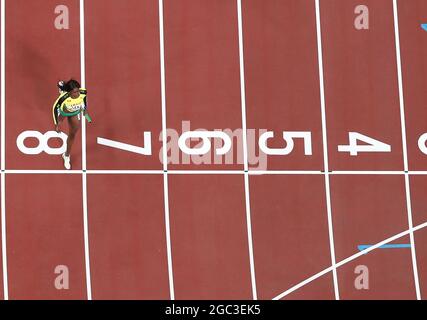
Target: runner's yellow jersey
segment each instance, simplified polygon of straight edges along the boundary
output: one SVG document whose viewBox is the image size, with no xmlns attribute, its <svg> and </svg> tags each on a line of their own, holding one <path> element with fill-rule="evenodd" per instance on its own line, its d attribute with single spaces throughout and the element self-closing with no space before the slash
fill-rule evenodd
<svg viewBox="0 0 427 320">
<path fill-rule="evenodd" d="M 80 88 L 80 93 L 79 97 L 75 99 L 71 98 L 70 93 L 66 92 L 61 94 L 57 99 L 54 104 L 52 109 L 53 115 L 54 124 L 57 125 L 58 123 L 58 118 L 59 114 L 66 116 L 73 116 L 79 114 L 81 111 L 86 109 L 87 105 L 87 99 L 86 101 L 87 94 L 87 90 L 83 88 Z"/>
</svg>

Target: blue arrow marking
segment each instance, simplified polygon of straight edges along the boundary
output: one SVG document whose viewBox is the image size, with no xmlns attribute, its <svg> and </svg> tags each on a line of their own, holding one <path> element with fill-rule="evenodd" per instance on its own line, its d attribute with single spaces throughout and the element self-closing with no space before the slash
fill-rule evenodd
<svg viewBox="0 0 427 320">
<path fill-rule="evenodd" d="M 389 249 L 406 248 L 411 248 L 411 245 L 409 244 L 385 244 L 387 245 L 380 246 L 379 249 Z M 373 245 L 358 245 L 358 250 L 361 251 L 366 249 L 372 246 Z"/>
</svg>

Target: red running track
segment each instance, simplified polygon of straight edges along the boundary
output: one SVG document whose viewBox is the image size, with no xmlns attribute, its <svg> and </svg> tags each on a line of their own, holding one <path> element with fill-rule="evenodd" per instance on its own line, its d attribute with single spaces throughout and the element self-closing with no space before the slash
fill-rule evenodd
<svg viewBox="0 0 427 320">
<path fill-rule="evenodd" d="M 79 0 L 42 0 L 36 4 L 22 0 L 5 0 L 5 110 L 4 163 L 1 190 L 5 205 L 2 216 L 0 299 L 271 299 L 336 263 L 358 253 L 359 244 L 375 244 L 408 229 L 410 218 L 414 227 L 427 221 L 426 181 L 426 156 L 418 146 L 418 139 L 425 131 L 427 65 L 424 61 L 427 44 L 427 34 L 419 25 L 427 21 L 427 5 L 424 0 L 397 1 L 406 139 L 402 139 L 401 114 L 393 0 L 364 0 L 370 15 L 369 30 L 354 29 L 355 10 L 358 0 L 320 0 L 322 59 L 319 54 L 315 0 L 242 0 L 243 49 L 239 47 L 238 1 L 220 0 L 164 0 L 159 12 L 158 0 L 96 0 L 84 1 L 85 77 L 92 123 L 86 125 L 85 136 L 81 131 L 72 150 L 72 172 L 62 172 L 61 157 L 45 153 L 26 155 L 17 147 L 17 138 L 23 131 L 34 130 L 44 133 L 53 130 L 50 107 L 56 96 L 55 82 L 70 77 L 81 79 Z M 290 299 L 425 299 L 427 295 L 427 230 L 415 231 L 413 243 L 409 234 L 391 243 L 412 245 L 411 249 L 377 249 L 319 277 L 281 298 Z M 226 129 L 234 135 L 231 151 L 226 155 L 233 163 L 216 163 L 214 157 L 189 156 L 178 150 L 179 161 L 161 164 L 163 123 L 168 128 L 172 144 L 183 131 Z M 310 131 L 312 154 L 304 154 L 303 141 L 296 139 L 293 151 L 287 155 L 267 155 L 260 151 L 257 140 L 263 129 L 275 132 L 268 144 L 270 148 L 283 148 L 282 131 Z M 357 157 L 338 150 L 338 146 L 349 144 L 349 132 L 357 132 L 390 145 L 391 152 L 359 152 Z M 146 156 L 97 144 L 99 137 L 142 147 L 144 132 L 151 132 L 152 155 Z M 55 7 L 61 3 L 69 8 L 70 27 L 67 31 L 54 29 Z M 358 290 L 354 284 L 357 265 L 369 267 L 369 290 Z M 55 288 L 56 266 L 67 266 L 70 275 L 68 291 Z M 242 126 L 256 130 L 248 134 L 249 172 L 245 172 Z M 159 16 L 163 14 L 164 39 L 160 37 Z M 164 104 L 162 100 L 162 57 L 164 61 Z M 24 142 L 29 149 L 37 145 L 35 138 Z M 50 147 L 60 147 L 60 140 L 50 141 Z"/>
</svg>

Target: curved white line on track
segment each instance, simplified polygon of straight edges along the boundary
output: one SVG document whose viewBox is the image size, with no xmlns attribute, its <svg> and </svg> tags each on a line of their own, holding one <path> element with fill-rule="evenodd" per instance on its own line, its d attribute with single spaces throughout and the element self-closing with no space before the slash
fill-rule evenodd
<svg viewBox="0 0 427 320">
<path fill-rule="evenodd" d="M 331 271 L 335 270 L 340 267 L 358 258 L 363 255 L 380 247 L 381 246 L 414 232 L 427 227 L 427 221 L 415 227 L 407 229 L 407 230 L 386 239 L 372 246 L 337 263 L 312 276 L 292 287 L 283 292 L 272 299 L 273 300 L 278 300 L 293 292 L 307 284 L 317 279 Z"/>
<path fill-rule="evenodd" d="M 324 173 L 327 218 L 328 224 L 328 230 L 330 253 L 331 262 L 334 266 L 336 262 L 335 245 L 332 212 L 331 190 L 330 186 L 328 149 L 327 130 L 326 106 L 324 78 L 323 54 L 320 6 L 319 0 L 315 0 L 316 28 L 317 44 L 318 66 L 319 70 L 320 100 L 322 131 L 323 155 L 323 159 L 325 174 Z M 338 279 L 336 270 L 333 270 L 333 281 L 335 297 L 336 300 L 340 300 Z"/>
</svg>

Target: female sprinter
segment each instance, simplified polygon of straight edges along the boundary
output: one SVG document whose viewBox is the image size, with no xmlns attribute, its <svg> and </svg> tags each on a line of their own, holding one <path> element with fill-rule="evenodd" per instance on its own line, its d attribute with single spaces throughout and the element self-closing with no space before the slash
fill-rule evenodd
<svg viewBox="0 0 427 320">
<path fill-rule="evenodd" d="M 59 124 L 61 123 L 64 118 L 67 118 L 69 127 L 69 134 L 67 140 L 66 152 L 62 156 L 64 162 L 64 166 L 67 170 L 71 169 L 71 162 L 70 155 L 72 146 L 77 133 L 80 127 L 80 115 L 82 111 L 88 122 L 92 122 L 86 110 L 87 106 L 86 97 L 87 93 L 86 89 L 80 87 L 80 83 L 73 79 L 72 79 L 67 82 L 61 81 L 58 82 L 58 86 L 60 95 L 53 105 L 53 118 L 56 132 L 60 132 Z"/>
</svg>

